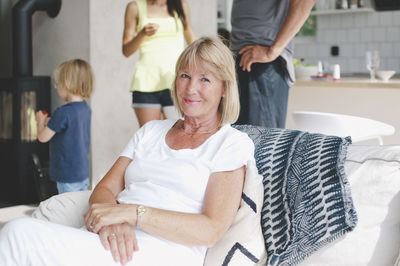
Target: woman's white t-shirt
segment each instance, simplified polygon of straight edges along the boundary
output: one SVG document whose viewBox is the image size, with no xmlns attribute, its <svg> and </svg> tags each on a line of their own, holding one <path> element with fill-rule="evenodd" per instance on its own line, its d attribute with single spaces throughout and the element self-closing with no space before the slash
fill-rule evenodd
<svg viewBox="0 0 400 266">
<path fill-rule="evenodd" d="M 206 189 L 209 177 L 213 172 L 231 171 L 239 168 L 247 164 L 248 160 L 254 160 L 254 145 L 251 139 L 246 134 L 226 125 L 210 137 L 201 145 L 194 149 L 185 149 L 175 150 L 170 148 L 165 141 L 166 134 L 176 122 L 175 120 L 155 120 L 147 123 L 137 131 L 124 150 L 121 155 L 133 159 L 125 173 L 125 188 L 117 197 L 118 203 L 133 203 L 161 209 L 189 213 L 201 213 Z M 167 261 L 171 259 L 174 265 L 202 265 L 207 247 L 189 247 L 174 243 L 145 233 L 139 230 L 135 229 L 140 252 L 147 248 L 152 256 L 162 256 L 164 265 L 168 265 Z M 148 243 L 149 247 L 144 247 L 142 243 Z"/>
</svg>

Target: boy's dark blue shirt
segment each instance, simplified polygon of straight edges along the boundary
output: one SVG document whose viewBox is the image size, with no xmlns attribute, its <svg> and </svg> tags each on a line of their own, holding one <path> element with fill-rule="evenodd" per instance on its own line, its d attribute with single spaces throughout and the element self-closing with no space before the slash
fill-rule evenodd
<svg viewBox="0 0 400 266">
<path fill-rule="evenodd" d="M 66 183 L 79 182 L 89 178 L 90 173 L 89 156 L 90 138 L 91 110 L 85 100 L 81 102 L 70 102 L 56 109 L 51 118 L 47 126 L 57 133 L 50 139 L 50 176 L 53 181 Z"/>
</svg>

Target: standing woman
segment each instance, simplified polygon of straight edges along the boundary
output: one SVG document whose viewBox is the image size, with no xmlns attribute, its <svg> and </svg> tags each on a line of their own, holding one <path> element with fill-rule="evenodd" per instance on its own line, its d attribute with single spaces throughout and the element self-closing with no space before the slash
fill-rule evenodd
<svg viewBox="0 0 400 266">
<path fill-rule="evenodd" d="M 189 45 L 196 39 L 190 20 L 190 14 L 188 5 L 185 0 L 137 0 L 129 3 L 126 8 L 122 51 L 125 56 L 128 57 L 139 49 L 140 51 L 140 56 L 136 65 L 131 87 L 132 95 L 132 104 L 140 126 L 151 120 L 159 120 L 166 117 L 171 118 L 178 118 L 178 114 L 173 104 L 170 93 L 170 89 L 175 77 L 175 64 L 184 47 L 184 38 Z"/>
</svg>

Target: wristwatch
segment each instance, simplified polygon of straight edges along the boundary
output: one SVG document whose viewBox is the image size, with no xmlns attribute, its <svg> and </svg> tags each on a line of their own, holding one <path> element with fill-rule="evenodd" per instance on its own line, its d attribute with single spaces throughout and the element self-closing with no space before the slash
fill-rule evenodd
<svg viewBox="0 0 400 266">
<path fill-rule="evenodd" d="M 142 220 L 143 217 L 146 212 L 146 207 L 142 205 L 139 205 L 137 208 L 137 221 L 136 226 L 139 230 L 141 228 L 141 224 Z"/>
</svg>

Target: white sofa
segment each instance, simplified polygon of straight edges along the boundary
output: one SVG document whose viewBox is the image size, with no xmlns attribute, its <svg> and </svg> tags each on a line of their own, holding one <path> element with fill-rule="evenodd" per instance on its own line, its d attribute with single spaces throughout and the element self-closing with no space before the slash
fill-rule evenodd
<svg viewBox="0 0 400 266">
<path fill-rule="evenodd" d="M 358 217 L 358 223 L 355 229 L 334 242 L 327 245 L 314 253 L 299 265 L 316 265 L 320 266 L 327 265 L 378 265 L 382 266 L 399 265 L 400 233 L 400 146 L 364 146 L 350 145 L 345 164 L 345 169 L 351 188 L 354 204 Z M 82 214 L 86 211 L 88 206 L 87 201 L 91 191 L 69 193 L 53 197 L 41 203 L 39 207 L 33 213 L 34 217 L 72 226 L 79 227 L 83 225 Z M 19 216 L 30 215 L 34 207 L 21 207 L 2 208 L 0 211 L 0 222 L 5 222 L 1 217 L 7 217 L 14 218 Z M 15 213 L 18 208 L 25 213 Z M 10 216 L 9 211 L 14 213 Z"/>
</svg>

